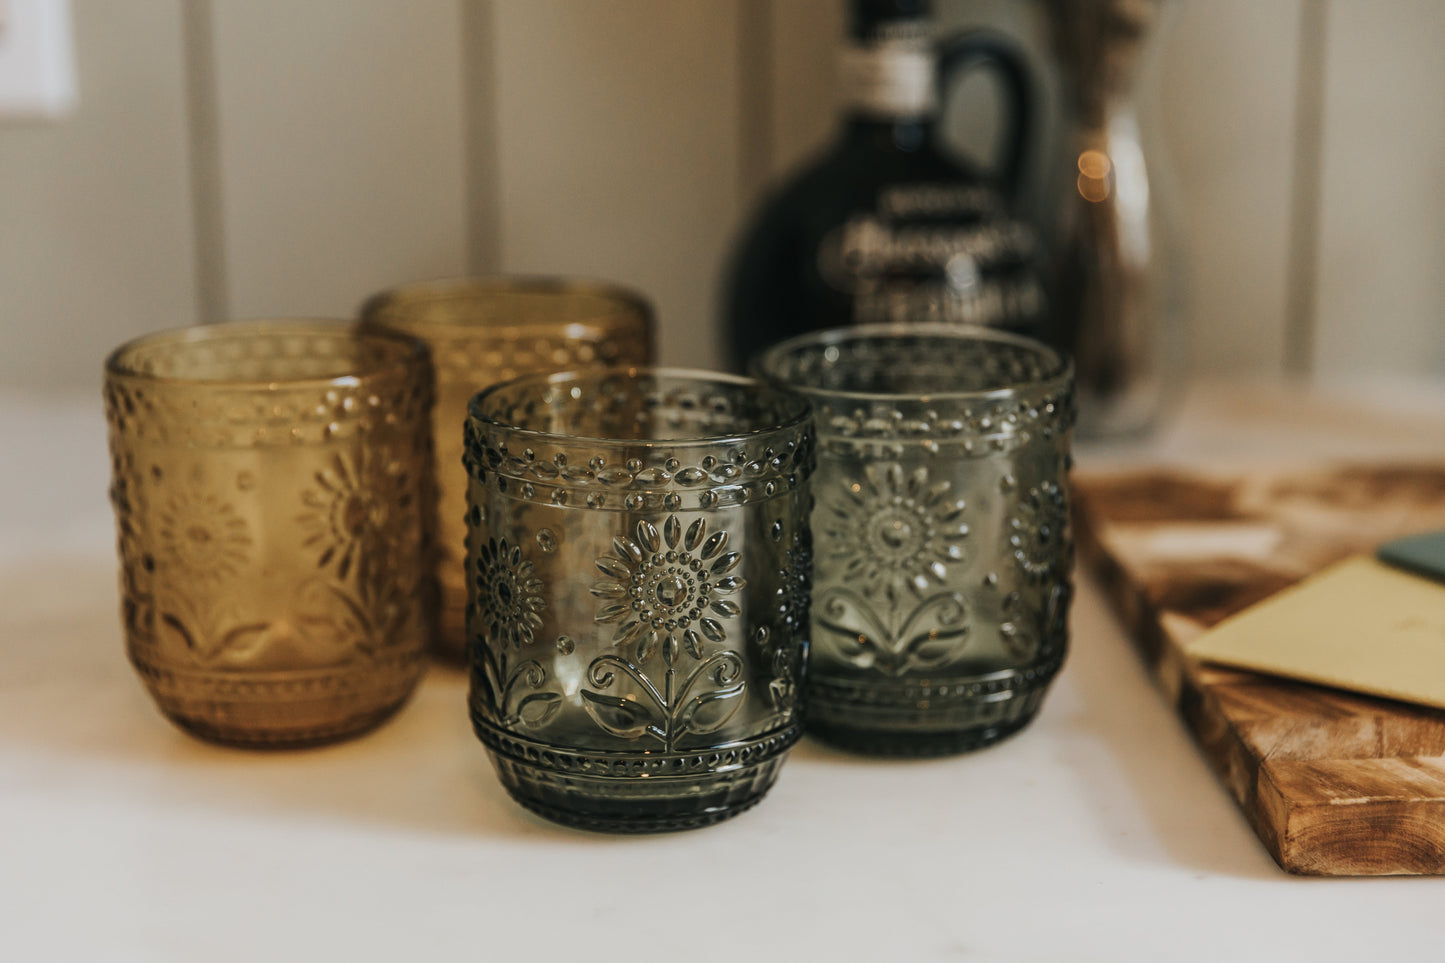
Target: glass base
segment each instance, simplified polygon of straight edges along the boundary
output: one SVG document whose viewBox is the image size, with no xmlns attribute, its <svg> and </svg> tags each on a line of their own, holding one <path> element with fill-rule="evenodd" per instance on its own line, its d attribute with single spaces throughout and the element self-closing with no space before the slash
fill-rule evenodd
<svg viewBox="0 0 1445 963">
<path fill-rule="evenodd" d="M 775 772 L 761 788 L 738 799 L 713 807 L 699 807 L 691 802 L 683 804 L 673 803 L 678 811 L 639 812 L 631 808 L 626 813 L 609 806 L 601 812 L 587 812 L 579 808 L 577 799 L 563 795 L 556 798 L 560 805 L 553 805 L 529 794 L 539 790 L 538 795 L 546 794 L 546 790 L 535 786 L 524 789 L 510 784 L 506 787 L 512 798 L 526 809 L 550 821 L 574 828 L 600 832 L 623 834 L 645 834 L 669 832 L 700 828 L 730 819 L 750 809 L 763 798 L 775 777 Z"/>
<path fill-rule="evenodd" d="M 1028 724 L 1036 713 L 1003 725 L 964 731 L 894 731 L 866 730 L 809 722 L 808 734 L 829 745 L 863 755 L 921 758 L 954 755 L 979 749 L 995 744 L 1018 732 Z"/>
<path fill-rule="evenodd" d="M 162 708 L 163 712 L 171 722 L 189 734 L 209 742 L 241 748 L 256 749 L 301 749 L 327 745 L 362 735 L 382 725 L 397 713 L 405 703 L 404 699 L 395 704 L 325 726 L 318 726 L 303 730 L 267 731 L 229 727 L 206 719 L 182 716 Z"/>
<path fill-rule="evenodd" d="M 161 712 L 179 728 L 206 741 L 247 748 L 302 748 L 345 740 L 375 728 L 395 714 L 408 701 L 424 670 L 415 650 L 377 666 L 369 666 L 365 671 L 325 670 L 262 673 L 200 672 L 159 668 L 133 655 L 132 661 Z"/>
<path fill-rule="evenodd" d="M 555 822 L 577 828 L 612 833 L 654 833 L 699 828 L 736 816 L 757 804 L 772 786 L 789 749 L 801 735 L 800 726 L 791 726 L 759 738 L 717 747 L 675 753 L 576 750 L 530 740 L 501 730 L 474 716 L 474 729 L 488 749 L 501 782 L 513 799 L 529 810 Z"/>
<path fill-rule="evenodd" d="M 838 747 L 870 755 L 893 756 L 936 756 L 962 753 L 994 744 L 1022 729 L 1035 717 L 1052 680 L 1062 666 L 1063 650 L 1057 650 L 1024 669 L 953 679 L 911 680 L 876 680 L 811 678 L 807 732 Z"/>
</svg>

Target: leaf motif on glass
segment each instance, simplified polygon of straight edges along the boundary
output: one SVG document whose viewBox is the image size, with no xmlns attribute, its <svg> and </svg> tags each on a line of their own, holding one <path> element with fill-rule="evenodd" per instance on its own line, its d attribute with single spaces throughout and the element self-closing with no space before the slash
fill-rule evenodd
<svg viewBox="0 0 1445 963">
<path fill-rule="evenodd" d="M 970 632 L 965 601 L 961 593 L 943 592 L 926 598 L 915 607 L 902 613 L 891 610 L 882 615 L 864 598 L 847 588 L 835 587 L 823 592 L 814 608 L 814 623 L 825 630 L 817 641 L 829 645 L 834 653 L 856 667 L 894 676 L 938 667 L 958 656 Z"/>
</svg>

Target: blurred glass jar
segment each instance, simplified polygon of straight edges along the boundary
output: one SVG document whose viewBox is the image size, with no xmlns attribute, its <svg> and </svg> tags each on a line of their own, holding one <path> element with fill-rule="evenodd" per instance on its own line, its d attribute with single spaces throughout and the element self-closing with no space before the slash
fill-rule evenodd
<svg viewBox="0 0 1445 963">
<path fill-rule="evenodd" d="M 1044 7 L 1065 98 L 1066 129 L 1059 154 L 1060 220 L 1052 239 L 1057 264 L 1056 315 L 1050 340 L 1073 357 L 1076 371 L 1080 437 L 1119 437 L 1147 431 L 1177 397 L 1186 371 L 1188 330 L 1184 256 L 1174 195 L 1157 140 L 1163 132 L 1147 115 L 1137 76 L 1152 73 L 1161 24 L 1172 5 L 1160 0 L 1049 0 Z"/>
<path fill-rule="evenodd" d="M 467 590 L 465 582 L 466 478 L 462 465 L 463 433 L 467 403 L 473 394 L 493 384 L 525 374 L 583 367 L 649 364 L 654 356 L 653 308 L 639 293 L 603 283 L 557 278 L 451 278 L 400 286 L 372 296 L 361 309 L 362 327 L 397 331 L 424 341 L 432 352 L 436 397 L 433 415 L 439 519 L 437 574 L 442 593 L 437 649 L 457 662 L 465 659 Z"/>
<path fill-rule="evenodd" d="M 182 728 L 216 741 L 249 745 L 295 745 L 328 741 L 364 730 L 397 709 L 417 685 L 432 632 L 430 374 L 425 347 L 412 339 L 330 320 L 222 323 L 155 334 L 123 345 L 106 360 L 105 392 L 122 581 L 122 613 L 129 657 L 162 711 Z"/>
</svg>

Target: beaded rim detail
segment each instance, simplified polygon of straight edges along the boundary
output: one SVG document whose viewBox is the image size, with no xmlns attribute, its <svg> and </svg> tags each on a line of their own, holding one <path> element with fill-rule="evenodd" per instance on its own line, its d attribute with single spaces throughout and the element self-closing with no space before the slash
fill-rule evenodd
<svg viewBox="0 0 1445 963">
<path fill-rule="evenodd" d="M 472 478 L 514 498 L 556 505 L 620 511 L 658 511 L 707 510 L 769 499 L 796 489 L 811 475 L 815 464 L 814 434 L 807 402 L 744 378 L 685 370 L 633 368 L 531 376 L 493 387 L 473 398 L 466 427 L 464 462 Z M 582 384 L 603 393 L 610 382 L 636 384 L 642 379 L 655 379 L 654 389 L 634 392 L 640 406 L 650 412 L 673 412 L 700 422 L 708 429 L 679 438 L 639 439 L 575 436 L 520 427 L 516 423 L 557 402 L 559 394 L 574 402 L 580 401 Z M 736 416 L 725 406 L 761 389 L 778 408 L 777 418 Z"/>
<path fill-rule="evenodd" d="M 471 711 L 474 730 L 481 741 L 494 752 L 537 768 L 565 774 L 625 779 L 654 779 L 672 776 L 694 778 L 700 775 L 731 772 L 758 765 L 786 753 L 802 735 L 802 725 L 796 722 L 759 737 L 694 751 L 664 752 L 613 751 L 568 748 L 530 739 L 500 729 L 487 720 L 473 700 Z"/>
<path fill-rule="evenodd" d="M 420 342 L 391 332 L 363 329 L 355 323 L 322 319 L 239 321 L 159 332 L 122 344 L 106 359 L 104 392 L 109 425 L 127 422 L 126 445 L 148 444 L 210 449 L 245 449 L 307 445 L 403 428 L 426 421 L 434 398 L 427 350 Z M 312 349 L 332 357 L 342 344 L 357 345 L 375 355 L 367 360 L 335 364 L 331 373 L 299 372 L 289 377 L 183 377 L 157 371 L 157 355 L 239 354 L 255 362 L 265 359 L 317 363 L 306 356 Z"/>
<path fill-rule="evenodd" d="M 821 445 L 845 451 L 860 442 L 918 442 L 929 448 L 961 447 L 964 454 L 984 455 L 1018 449 L 1035 435 L 1048 439 L 1067 432 L 1076 421 L 1072 366 L 1044 344 L 1000 331 L 934 324 L 880 325 L 828 330 L 799 336 L 768 349 L 752 366 L 762 377 L 802 394 L 813 403 Z M 827 383 L 848 351 L 861 356 L 870 350 L 899 352 L 909 346 L 917 352 L 916 364 L 938 366 L 938 359 L 969 351 L 1000 366 L 996 376 L 969 386 L 963 383 L 932 390 L 914 389 L 899 391 L 856 390 Z M 910 359 L 902 357 L 887 365 L 908 372 Z"/>
</svg>

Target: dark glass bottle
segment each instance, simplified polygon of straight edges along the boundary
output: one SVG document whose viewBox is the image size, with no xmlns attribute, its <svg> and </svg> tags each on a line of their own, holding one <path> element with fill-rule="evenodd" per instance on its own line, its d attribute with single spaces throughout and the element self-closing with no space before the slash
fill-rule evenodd
<svg viewBox="0 0 1445 963">
<path fill-rule="evenodd" d="M 1036 234 L 1012 213 L 1013 189 L 1020 168 L 1030 109 L 1028 78 L 1019 58 L 1002 42 L 982 32 L 966 33 L 934 49 L 927 0 L 852 0 L 851 41 L 843 60 L 847 106 L 839 134 L 824 154 L 788 180 L 765 202 L 737 248 L 724 285 L 724 346 L 730 365 L 738 370 L 760 349 L 794 334 L 843 324 L 888 321 L 935 321 L 985 324 L 1041 336 L 1045 305 Z M 940 150 L 934 126 L 942 81 L 977 66 L 997 71 L 1004 96 L 1005 146 L 996 172 L 978 170 Z"/>
</svg>

